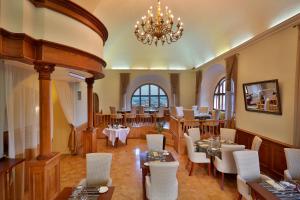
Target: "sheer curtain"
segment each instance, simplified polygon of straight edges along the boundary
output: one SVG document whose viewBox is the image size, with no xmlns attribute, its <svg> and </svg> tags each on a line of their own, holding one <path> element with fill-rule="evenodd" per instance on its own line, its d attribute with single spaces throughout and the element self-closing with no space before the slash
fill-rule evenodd
<svg viewBox="0 0 300 200">
<path fill-rule="evenodd" d="M 65 116 L 71 127 L 71 130 L 69 138 L 68 146 L 71 153 L 74 154 L 77 152 L 76 131 L 76 105 L 75 101 L 76 95 L 76 84 L 74 83 L 63 81 L 55 81 L 56 90 L 58 95 L 58 98 L 61 104 L 61 106 L 65 115 Z"/>
</svg>

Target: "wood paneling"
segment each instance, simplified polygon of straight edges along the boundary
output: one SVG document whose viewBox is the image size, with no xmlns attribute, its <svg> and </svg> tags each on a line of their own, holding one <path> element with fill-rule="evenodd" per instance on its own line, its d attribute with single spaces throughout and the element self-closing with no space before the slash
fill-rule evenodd
<svg viewBox="0 0 300 200">
<path fill-rule="evenodd" d="M 60 155 L 61 154 L 57 153 L 53 157 L 47 160 L 36 160 L 26 161 L 26 172 L 28 173 L 29 181 L 29 199 L 32 200 L 51 200 L 53 199 L 59 194 L 60 190 Z"/>
<path fill-rule="evenodd" d="M 236 139 L 236 143 L 245 145 L 250 150 L 253 139 L 256 135 L 260 137 L 263 141 L 260 148 L 259 152 L 260 164 L 261 170 L 268 175 L 269 175 L 276 179 L 282 179 L 283 177 L 284 171 L 287 167 L 286 165 L 286 161 L 284 152 L 284 148 L 291 148 L 294 146 L 287 144 L 286 144 L 261 136 L 258 134 L 247 131 L 241 129 L 237 129 L 237 134 Z"/>
<path fill-rule="evenodd" d="M 30 0 L 36 7 L 47 8 L 65 15 L 70 17 L 84 24 L 96 32 L 102 39 L 104 44 L 108 37 L 108 32 L 106 28 L 101 21 L 92 14 L 80 6 L 73 2 L 68 0 Z"/>
<path fill-rule="evenodd" d="M 37 63 L 41 62 L 78 70 L 83 71 L 90 73 L 94 75 L 95 79 L 99 79 L 104 77 L 103 69 L 106 65 L 105 61 L 101 58 L 94 55 L 78 49 L 64 45 L 44 40 L 37 40 L 23 33 L 13 33 L 6 30 L 0 28 L 0 58 L 14 60 L 29 64 Z"/>
</svg>

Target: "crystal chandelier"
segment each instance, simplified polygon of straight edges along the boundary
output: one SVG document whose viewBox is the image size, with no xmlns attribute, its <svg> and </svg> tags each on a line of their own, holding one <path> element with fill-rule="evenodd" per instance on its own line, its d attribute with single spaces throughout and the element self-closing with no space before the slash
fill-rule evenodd
<svg viewBox="0 0 300 200">
<path fill-rule="evenodd" d="M 179 17 L 176 27 L 174 25 L 174 17 L 170 9 L 166 5 L 165 12 L 161 9 L 161 5 L 160 0 L 158 0 L 156 14 L 154 17 L 152 5 L 148 11 L 148 15 L 141 18 L 141 21 L 137 21 L 135 28 L 135 34 L 138 40 L 144 44 L 152 45 L 153 41 L 157 47 L 158 41 L 161 41 L 162 46 L 165 43 L 172 44 L 170 43 L 175 42 L 181 38 L 183 31 L 183 24 Z"/>
</svg>

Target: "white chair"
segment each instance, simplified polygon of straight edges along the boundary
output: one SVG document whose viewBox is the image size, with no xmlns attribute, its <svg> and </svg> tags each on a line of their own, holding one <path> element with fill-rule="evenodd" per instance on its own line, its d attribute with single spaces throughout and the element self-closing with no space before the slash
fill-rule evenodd
<svg viewBox="0 0 300 200">
<path fill-rule="evenodd" d="M 287 170 L 284 171 L 284 179 L 287 180 L 300 180 L 300 149 L 286 148 L 283 150 L 285 151 L 285 155 L 287 164 Z"/>
<path fill-rule="evenodd" d="M 235 142 L 236 130 L 234 129 L 224 128 L 220 128 L 220 139 L 223 140 L 228 141 Z"/>
<path fill-rule="evenodd" d="M 110 174 L 112 158 L 112 154 L 110 153 L 89 153 L 91 154 L 86 154 L 86 179 L 81 180 L 79 185 L 90 187 L 109 186 L 113 185 L 112 184 L 112 179 L 110 178 Z"/>
<path fill-rule="evenodd" d="M 183 107 L 182 106 L 180 107 L 176 107 L 176 115 L 179 119 L 180 118 L 184 117 Z"/>
<path fill-rule="evenodd" d="M 148 149 L 150 151 L 163 151 L 163 139 L 164 135 L 160 134 L 147 134 L 146 137 Z"/>
<path fill-rule="evenodd" d="M 262 141 L 262 139 L 260 137 L 256 136 L 255 136 L 252 143 L 251 150 L 259 151 Z"/>
<path fill-rule="evenodd" d="M 221 148 L 221 160 L 219 157 L 215 156 L 214 165 L 214 175 L 216 175 L 216 170 L 222 173 L 221 182 L 221 188 L 223 191 L 224 187 L 224 174 L 236 174 L 237 172 L 236 166 L 235 163 L 233 156 L 233 152 L 236 151 L 242 151 L 246 148 L 245 147 L 244 145 L 222 145 Z"/>
<path fill-rule="evenodd" d="M 189 176 L 193 175 L 192 174 L 192 172 L 194 167 L 194 163 L 203 163 L 208 165 L 208 173 L 210 176 L 210 159 L 206 157 L 206 153 L 200 152 L 195 152 L 194 144 L 191 137 L 184 133 L 184 137 L 185 137 L 188 154 L 188 160 L 187 167 L 191 161 L 192 164 L 190 169 Z"/>
<path fill-rule="evenodd" d="M 178 161 L 174 161 L 176 162 L 151 162 L 149 163 L 150 171 L 151 176 L 146 176 L 146 195 L 149 200 L 176 200 L 178 196 L 178 183 L 176 175 L 179 164 Z"/>
<path fill-rule="evenodd" d="M 251 192 L 249 187 L 247 184 L 247 182 L 266 180 L 270 179 L 270 178 L 264 175 L 260 174 L 260 170 L 258 152 L 256 151 L 234 151 L 233 154 L 236 165 L 237 171 L 237 186 L 239 194 L 239 198 L 240 200 L 243 196 L 246 200 L 252 200 Z"/>
<path fill-rule="evenodd" d="M 200 129 L 198 128 L 192 128 L 188 129 L 188 135 L 191 137 L 193 142 L 198 141 L 196 140 L 200 140 Z"/>
</svg>

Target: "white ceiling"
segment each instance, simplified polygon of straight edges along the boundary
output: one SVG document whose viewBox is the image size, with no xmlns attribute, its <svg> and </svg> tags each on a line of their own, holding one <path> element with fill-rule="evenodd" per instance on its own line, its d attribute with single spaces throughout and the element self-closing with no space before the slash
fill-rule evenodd
<svg viewBox="0 0 300 200">
<path fill-rule="evenodd" d="M 72 0 L 87 9 L 100 19 L 107 27 L 109 34 L 109 38 L 105 46 L 104 53 L 104 59 L 108 63 L 107 68 L 120 69 L 188 69 L 199 66 L 221 54 L 235 47 L 256 35 L 299 13 L 300 13 L 300 0 L 160 0 L 163 6 L 169 6 L 176 18 L 180 16 L 184 24 L 184 30 L 183 37 L 177 42 L 170 45 L 158 46 L 159 47 L 144 45 L 136 40 L 134 33 L 134 26 L 136 22 L 142 16 L 146 14 L 148 9 L 151 5 L 156 5 L 157 0 L 128 0 L 124 1 L 108 0 Z"/>
</svg>

